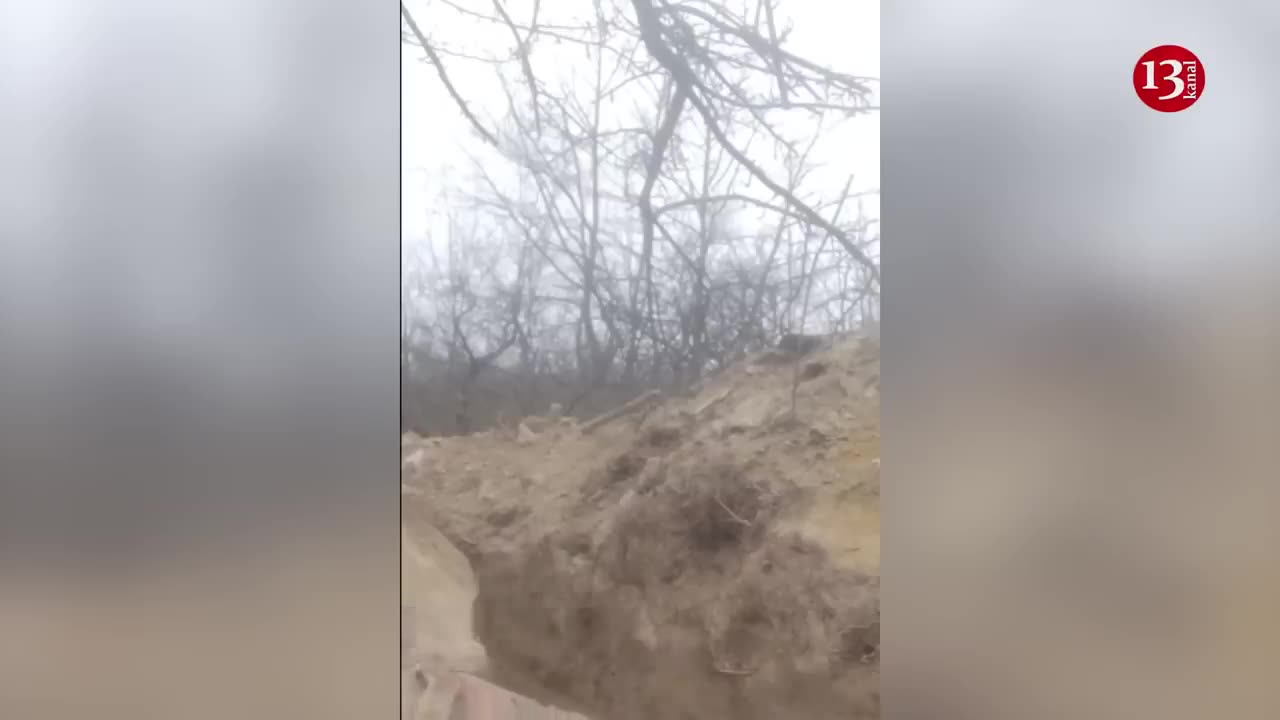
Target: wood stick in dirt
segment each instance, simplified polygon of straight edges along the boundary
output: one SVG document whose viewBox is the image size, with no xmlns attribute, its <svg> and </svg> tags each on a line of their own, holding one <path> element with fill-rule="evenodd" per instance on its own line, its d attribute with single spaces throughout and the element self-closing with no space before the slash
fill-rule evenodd
<svg viewBox="0 0 1280 720">
<path fill-rule="evenodd" d="M 651 390 L 615 409 L 598 416 L 582 425 L 581 430 L 583 434 L 588 434 L 600 426 L 619 418 L 632 413 L 655 401 L 661 397 L 662 393 L 658 390 Z"/>
</svg>

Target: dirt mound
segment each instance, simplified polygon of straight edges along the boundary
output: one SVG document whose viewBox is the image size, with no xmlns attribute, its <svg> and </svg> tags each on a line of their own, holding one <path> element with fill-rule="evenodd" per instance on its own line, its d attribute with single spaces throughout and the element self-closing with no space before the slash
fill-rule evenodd
<svg viewBox="0 0 1280 720">
<path fill-rule="evenodd" d="M 475 633 L 488 651 L 490 677 L 506 687 L 601 720 L 835 718 L 878 718 L 879 578 L 879 351 L 875 341 L 849 338 L 829 347 L 763 354 L 727 370 L 684 397 L 648 399 L 605 423 L 577 425 L 561 420 L 530 419 L 513 429 L 447 439 L 405 438 L 405 521 L 410 533 L 434 526 L 466 555 L 476 571 Z"/>
</svg>

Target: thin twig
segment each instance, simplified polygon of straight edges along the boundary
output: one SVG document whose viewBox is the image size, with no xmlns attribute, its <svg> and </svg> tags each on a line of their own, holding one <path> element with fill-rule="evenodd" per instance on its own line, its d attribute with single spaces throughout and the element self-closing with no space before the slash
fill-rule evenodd
<svg viewBox="0 0 1280 720">
<path fill-rule="evenodd" d="M 714 493 L 713 497 L 718 504 L 737 522 L 747 527 L 752 527 L 752 522 L 745 520 L 728 507 L 721 499 L 718 493 Z"/>
<path fill-rule="evenodd" d="M 517 44 L 516 50 L 531 93 L 531 103 L 535 130 L 540 136 L 541 132 L 541 120 L 538 102 L 538 91 L 536 79 L 530 60 L 530 52 L 531 44 L 520 37 L 519 31 L 500 0 L 493 0 L 494 7 L 510 30 Z M 536 30 L 536 9 L 533 23 L 529 30 L 530 39 Z"/>
<path fill-rule="evenodd" d="M 658 11 L 649 0 L 632 0 L 643 41 L 651 56 L 668 71 L 676 85 L 677 97 L 684 97 L 702 118 L 708 130 L 729 155 L 772 192 L 797 210 L 804 221 L 823 230 L 836 239 L 853 258 L 863 265 L 876 284 L 880 284 L 879 268 L 842 230 L 773 179 L 731 142 L 704 98 L 712 94 L 698 78 L 689 65 L 666 41 L 663 24 L 657 19 Z M 829 79 L 846 81 L 856 91 L 862 89 L 856 80 L 827 70 L 779 51 L 779 57 L 822 73 Z M 744 30 L 724 27 L 756 47 L 766 50 L 769 43 L 761 37 Z M 680 5 L 682 9 L 719 25 L 724 25 L 718 19 Z M 642 206 L 642 215 L 647 214 Z"/>
<path fill-rule="evenodd" d="M 484 127 L 473 113 L 452 82 L 439 56 L 419 28 L 405 5 L 401 3 L 401 13 L 410 29 L 426 53 L 429 59 L 435 67 L 438 75 L 452 99 L 482 138 L 495 147 L 499 147 L 495 137 Z"/>
</svg>

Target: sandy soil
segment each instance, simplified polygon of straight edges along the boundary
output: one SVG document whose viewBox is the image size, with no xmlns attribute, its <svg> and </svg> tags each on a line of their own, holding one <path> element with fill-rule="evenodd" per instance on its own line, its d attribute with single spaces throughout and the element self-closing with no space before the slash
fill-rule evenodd
<svg viewBox="0 0 1280 720">
<path fill-rule="evenodd" d="M 440 621 L 424 620 L 417 628 L 420 643 L 435 642 L 462 663 L 476 662 L 478 648 L 465 629 L 468 617 L 488 660 L 471 670 L 505 687 L 600 720 L 835 718 L 879 717 L 879 351 L 872 340 L 851 338 L 804 355 L 770 353 L 747 359 L 680 397 L 664 398 L 596 427 L 543 418 L 526 418 L 520 426 L 458 438 L 404 438 L 404 500 L 406 601 Z"/>
</svg>

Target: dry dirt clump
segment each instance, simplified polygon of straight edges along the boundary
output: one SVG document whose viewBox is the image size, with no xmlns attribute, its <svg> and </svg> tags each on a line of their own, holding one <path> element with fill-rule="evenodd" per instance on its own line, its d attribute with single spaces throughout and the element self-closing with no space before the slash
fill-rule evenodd
<svg viewBox="0 0 1280 720">
<path fill-rule="evenodd" d="M 879 352 L 875 341 L 852 338 L 781 360 L 776 354 L 750 359 L 707 380 L 697 392 L 649 405 L 583 431 L 569 422 L 525 423 L 542 429 L 533 440 L 490 433 L 443 440 L 406 437 L 406 526 L 436 527 L 467 555 L 476 571 L 475 633 L 488 652 L 490 678 L 506 687 L 600 720 L 836 718 L 878 718 L 879 606 Z"/>
</svg>

